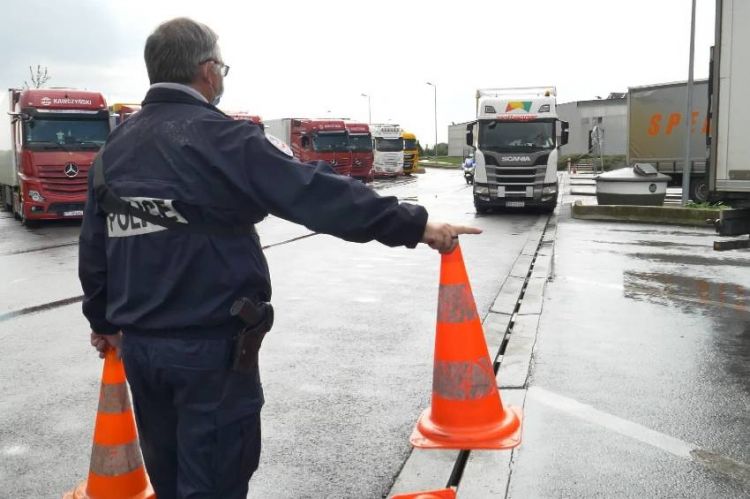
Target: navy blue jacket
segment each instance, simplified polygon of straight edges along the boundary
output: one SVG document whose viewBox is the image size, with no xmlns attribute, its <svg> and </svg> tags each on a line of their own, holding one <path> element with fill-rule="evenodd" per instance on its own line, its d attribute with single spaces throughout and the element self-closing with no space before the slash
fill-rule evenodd
<svg viewBox="0 0 750 499">
<path fill-rule="evenodd" d="M 303 225 L 312 230 L 356 242 L 378 241 L 386 245 L 414 247 L 423 235 L 428 213 L 421 206 L 399 203 L 395 197 L 382 197 L 356 180 L 338 175 L 325 163 L 302 164 L 273 145 L 256 124 L 227 117 L 216 108 L 176 89 L 152 89 L 147 93 L 142 110 L 116 128 L 109 137 L 103 157 L 106 182 L 113 192 L 155 214 L 189 223 L 197 221 L 218 226 L 238 226 L 258 223 L 269 214 Z M 233 300 L 242 296 L 271 301 L 270 275 L 258 236 L 250 232 L 240 235 L 205 235 L 165 229 L 136 218 L 103 213 L 93 196 L 93 170 L 89 175 L 89 190 L 79 242 L 79 275 L 84 292 L 83 311 L 93 331 L 106 335 L 120 330 L 163 335 L 233 334 L 238 326 L 228 313 Z"/>
</svg>

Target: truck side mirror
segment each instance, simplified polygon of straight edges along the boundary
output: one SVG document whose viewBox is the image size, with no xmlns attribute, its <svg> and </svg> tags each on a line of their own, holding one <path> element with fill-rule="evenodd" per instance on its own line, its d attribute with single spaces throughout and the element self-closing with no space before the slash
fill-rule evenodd
<svg viewBox="0 0 750 499">
<path fill-rule="evenodd" d="M 474 125 L 470 124 L 466 126 L 466 145 L 471 146 L 473 147 L 474 143 L 474 135 L 473 131 Z"/>
<path fill-rule="evenodd" d="M 569 137 L 569 123 L 564 121 L 561 121 L 561 127 L 560 146 L 566 145 L 568 143 Z"/>
</svg>

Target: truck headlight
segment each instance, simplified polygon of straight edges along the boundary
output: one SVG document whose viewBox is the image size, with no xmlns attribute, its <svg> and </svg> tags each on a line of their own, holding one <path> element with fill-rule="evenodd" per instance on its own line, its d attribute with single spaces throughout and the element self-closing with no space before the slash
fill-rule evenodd
<svg viewBox="0 0 750 499">
<path fill-rule="evenodd" d="M 555 194 L 557 191 L 557 187 L 556 185 L 553 185 L 549 186 L 543 187 L 542 191 L 542 195 L 548 195 Z"/>
<path fill-rule="evenodd" d="M 43 202 L 46 200 L 45 199 L 38 191 L 34 190 L 29 190 L 28 192 L 29 196 L 33 201 L 38 202 Z"/>
<path fill-rule="evenodd" d="M 475 194 L 480 195 L 489 195 L 489 187 L 487 186 L 475 186 L 474 191 Z"/>
</svg>

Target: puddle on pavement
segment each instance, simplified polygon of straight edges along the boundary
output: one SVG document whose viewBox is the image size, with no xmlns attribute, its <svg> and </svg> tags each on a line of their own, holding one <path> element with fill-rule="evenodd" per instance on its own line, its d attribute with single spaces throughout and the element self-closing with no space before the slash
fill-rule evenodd
<svg viewBox="0 0 750 499">
<path fill-rule="evenodd" d="M 722 266 L 745 267 L 750 267 L 750 260 L 746 259 L 728 258 L 717 256 L 708 257 L 695 255 L 683 254 L 657 253 L 631 253 L 632 257 L 652 262 L 682 264 L 700 266 Z"/>
<path fill-rule="evenodd" d="M 710 336 L 711 350 L 721 354 L 723 366 L 727 375 L 726 382 L 735 382 L 750 393 L 750 289 L 735 283 L 718 282 L 707 279 L 673 274 L 626 271 L 623 276 L 624 294 L 626 298 L 643 301 L 668 307 L 677 307 L 687 314 L 699 314 L 711 320 L 712 326 L 706 328 L 705 323 L 698 323 L 698 333 Z M 689 334 L 689 328 L 680 334 Z"/>
<path fill-rule="evenodd" d="M 663 273 L 656 273 L 629 271 L 625 271 L 623 276 L 624 292 L 626 298 L 648 301 L 664 305 L 675 305 L 684 308 L 689 312 L 695 312 L 696 306 L 702 313 L 711 309 L 720 309 L 737 318 L 741 318 L 750 321 L 750 290 L 738 284 L 717 282 L 701 278 Z"/>
<path fill-rule="evenodd" d="M 611 232 L 623 232 L 641 234 L 656 234 L 661 235 L 684 236 L 719 237 L 714 232 L 708 231 L 703 232 L 695 231 L 674 231 L 650 229 L 634 229 L 612 228 L 606 229 Z"/>
<path fill-rule="evenodd" d="M 601 244 L 622 245 L 628 246 L 651 247 L 667 248 L 680 247 L 700 247 L 702 248 L 711 247 L 710 243 L 705 244 L 683 243 L 667 241 L 635 240 L 637 241 L 616 241 L 592 240 L 592 242 Z"/>
</svg>

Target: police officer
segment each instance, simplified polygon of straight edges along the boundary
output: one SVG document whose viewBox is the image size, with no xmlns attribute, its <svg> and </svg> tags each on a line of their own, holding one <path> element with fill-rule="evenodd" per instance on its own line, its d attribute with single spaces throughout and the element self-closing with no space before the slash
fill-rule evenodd
<svg viewBox="0 0 750 499">
<path fill-rule="evenodd" d="M 246 498 L 249 478 L 258 466 L 260 450 L 260 414 L 263 398 L 257 366 L 250 373 L 230 369 L 230 360 L 241 323 L 229 313 L 232 305 L 239 296 L 263 303 L 271 300 L 270 275 L 254 226 L 269 214 L 354 242 L 378 241 L 389 246 L 415 247 L 420 241 L 441 252 L 453 250 L 459 234 L 480 233 L 479 229 L 429 222 L 425 208 L 378 195 L 359 182 L 335 174 L 326 163 L 303 164 L 294 159 L 288 149 L 248 121 L 231 119 L 216 108 L 229 67 L 223 62 L 214 31 L 185 17 L 162 23 L 147 39 L 144 55 L 151 86 L 138 113 L 113 130 L 101 155 L 103 184 L 116 196 L 150 215 L 150 222 L 133 214 L 107 213 L 95 195 L 93 175 L 89 175 L 89 195 L 80 237 L 79 274 L 84 292 L 83 311 L 91 326 L 91 344 L 101 353 L 110 347 L 120 348 L 130 386 L 145 464 L 158 498 Z M 185 228 L 216 227 L 214 233 L 169 228 L 167 221 Z"/>
</svg>

